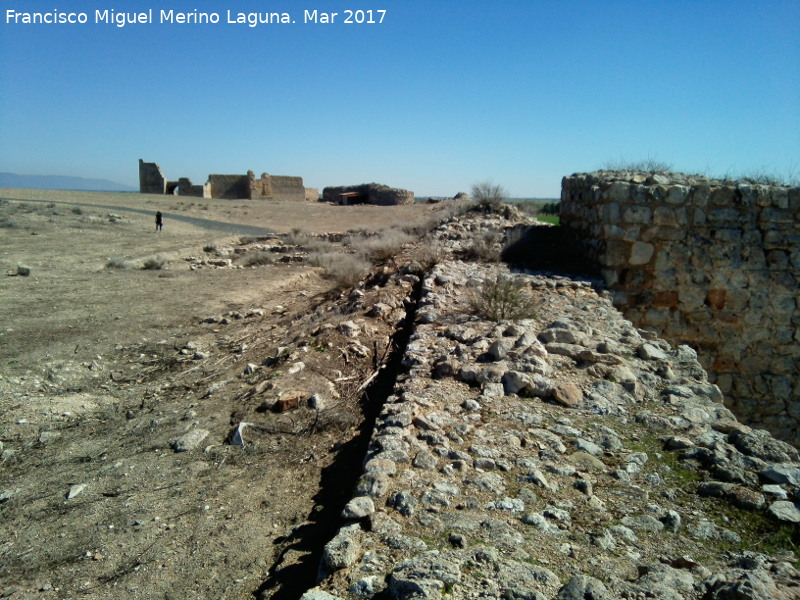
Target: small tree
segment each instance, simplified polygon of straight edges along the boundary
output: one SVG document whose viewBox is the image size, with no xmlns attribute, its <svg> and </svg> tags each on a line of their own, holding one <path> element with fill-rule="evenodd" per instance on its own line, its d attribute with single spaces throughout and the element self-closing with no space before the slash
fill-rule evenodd
<svg viewBox="0 0 800 600">
<path fill-rule="evenodd" d="M 507 199 L 507 193 L 505 189 L 502 185 L 496 184 L 488 180 L 473 184 L 471 191 L 471 197 L 477 204 L 477 206 L 485 210 L 492 210 L 496 208 Z"/>
</svg>

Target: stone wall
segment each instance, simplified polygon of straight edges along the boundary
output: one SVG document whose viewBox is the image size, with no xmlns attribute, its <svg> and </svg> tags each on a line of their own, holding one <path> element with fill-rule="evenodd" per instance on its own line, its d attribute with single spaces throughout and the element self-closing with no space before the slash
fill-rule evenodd
<svg viewBox="0 0 800 600">
<path fill-rule="evenodd" d="M 323 189 L 323 201 L 338 204 L 354 204 L 361 203 L 377 205 L 405 205 L 414 203 L 414 193 L 407 190 L 394 188 L 374 183 L 360 185 L 328 187 Z"/>
<path fill-rule="evenodd" d="M 166 180 L 162 173 L 159 165 L 155 163 L 146 163 L 141 159 L 139 159 L 139 173 L 140 193 L 165 194 L 166 190 Z"/>
<path fill-rule="evenodd" d="M 189 178 L 180 178 L 177 187 L 177 193 L 181 196 L 199 197 L 201 198 L 206 197 L 206 185 L 194 185 Z"/>
<path fill-rule="evenodd" d="M 588 257 L 598 263 L 617 306 L 636 324 L 678 343 L 688 343 L 700 352 L 701 362 L 724 393 L 728 404 L 741 419 L 770 429 L 776 435 L 797 444 L 800 440 L 800 308 L 797 301 L 800 282 L 800 189 L 685 176 L 626 172 L 597 172 L 571 175 L 562 181 L 561 221 Z"/>
<path fill-rule="evenodd" d="M 276 200 L 305 202 L 306 198 L 302 177 L 286 176 L 271 176 L 272 186 L 272 199 Z"/>
<path fill-rule="evenodd" d="M 157 163 L 144 163 L 140 158 L 139 163 L 140 185 L 140 193 L 171 194 L 186 196 L 225 199 L 256 199 L 298 201 L 306 201 L 308 194 L 304 186 L 302 177 L 288 176 L 273 176 L 263 172 L 257 180 L 252 170 L 243 175 L 237 174 L 229 175 L 211 174 L 204 185 L 194 185 L 189 178 L 181 178 L 177 181 L 166 181 Z M 315 201 L 318 194 L 316 190 L 312 190 Z"/>
<path fill-rule="evenodd" d="M 251 194 L 250 180 L 247 175 L 232 175 L 210 174 L 207 185 L 210 197 L 222 199 L 249 199 Z"/>
</svg>

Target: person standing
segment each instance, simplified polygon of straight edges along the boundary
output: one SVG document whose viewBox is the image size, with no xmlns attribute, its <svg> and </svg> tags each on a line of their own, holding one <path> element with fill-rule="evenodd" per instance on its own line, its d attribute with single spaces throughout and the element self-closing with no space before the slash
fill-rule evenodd
<svg viewBox="0 0 800 600">
<path fill-rule="evenodd" d="M 156 232 L 161 231 L 163 226 L 163 219 L 161 211 L 157 211 L 155 218 L 156 228 Z"/>
</svg>

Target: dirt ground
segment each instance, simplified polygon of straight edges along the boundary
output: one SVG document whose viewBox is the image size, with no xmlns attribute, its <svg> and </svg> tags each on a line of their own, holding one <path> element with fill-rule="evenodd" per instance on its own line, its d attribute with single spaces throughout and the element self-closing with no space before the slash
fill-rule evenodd
<svg viewBox="0 0 800 600">
<path fill-rule="evenodd" d="M 363 309 L 380 300 L 400 308 L 412 285 L 380 279 L 362 297 L 350 298 L 303 259 L 302 249 L 285 236 L 244 237 L 233 226 L 261 227 L 297 237 L 428 221 L 438 208 L 422 204 L 405 207 L 339 207 L 327 205 L 210 200 L 128 194 L 0 190 L 0 297 L 0 598 L 287 598 L 313 584 L 315 540 L 335 526 L 337 501 L 348 497 L 347 473 L 359 468 L 352 448 L 364 421 L 360 387 L 390 351 L 397 320 L 365 317 Z M 231 223 L 227 230 L 179 220 L 178 216 Z M 154 232 L 154 211 L 164 212 L 164 231 Z M 275 258 L 263 264 L 247 258 L 271 252 Z M 278 413 L 279 405 L 299 407 Z"/>
</svg>

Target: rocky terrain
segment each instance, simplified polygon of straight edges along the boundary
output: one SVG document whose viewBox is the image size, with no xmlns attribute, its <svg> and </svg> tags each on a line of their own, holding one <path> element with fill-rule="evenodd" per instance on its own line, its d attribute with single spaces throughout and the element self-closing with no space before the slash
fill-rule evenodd
<svg viewBox="0 0 800 600">
<path fill-rule="evenodd" d="M 61 210 L 54 220 L 41 206 L 8 204 L 5 231 L 14 242 L 3 254 L 6 277 L 0 375 L 0 598 L 259 598 L 321 600 L 452 598 L 559 600 L 628 598 L 767 599 L 800 598 L 796 550 L 800 517 L 800 456 L 795 448 L 736 421 L 692 351 L 636 329 L 618 313 L 596 281 L 554 267 L 555 229 L 542 228 L 543 245 L 512 269 L 498 261 L 504 238 L 513 241 L 516 224 L 531 221 L 512 208 L 462 212 L 463 206 L 404 207 L 421 217 L 413 238 L 373 260 L 373 267 L 353 286 L 336 285 L 310 260 L 321 243 L 342 262 L 356 250 L 326 212 L 308 223 L 308 231 L 212 241 L 188 226 L 180 239 L 153 241 L 165 264 L 150 270 L 136 217 Z M 86 244 L 71 262 L 49 245 L 77 231 Z M 367 221 L 361 244 L 374 246 L 376 223 Z M 127 250 L 119 260 L 106 258 L 110 243 Z M 340 218 L 356 224 L 366 213 L 353 211 Z M 20 261 L 31 269 L 25 276 L 12 268 Z"/>
<path fill-rule="evenodd" d="M 669 599 L 800 598 L 800 582 L 794 552 L 800 520 L 800 467 L 797 449 L 740 423 L 722 403 L 719 388 L 709 384 L 692 348 L 677 347 L 633 327 L 589 281 L 536 273 L 509 273 L 503 266 L 444 260 L 424 277 L 413 332 L 403 358 L 403 370 L 377 421 L 355 492 L 343 511 L 345 523 L 325 547 L 317 588 L 302 596 L 307 600 L 339 598 L 469 598 L 572 599 L 651 598 Z M 490 320 L 475 312 L 489 292 L 495 299 L 498 276 L 512 278 L 527 297 L 525 318 Z M 443 245 L 458 252 L 462 240 L 491 223 L 466 219 L 441 227 L 436 234 Z"/>
</svg>

